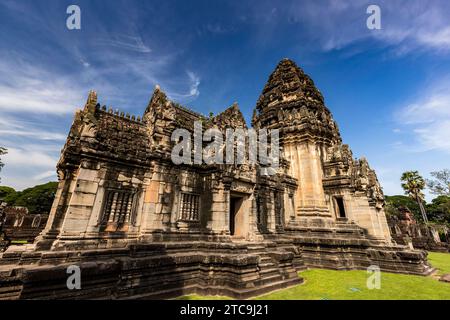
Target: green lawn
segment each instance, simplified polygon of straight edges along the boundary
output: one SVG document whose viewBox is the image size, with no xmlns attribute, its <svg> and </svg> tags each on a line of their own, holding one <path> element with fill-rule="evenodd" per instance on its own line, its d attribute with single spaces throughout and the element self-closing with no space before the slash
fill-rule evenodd
<svg viewBox="0 0 450 320">
<path fill-rule="evenodd" d="M 381 288 L 377 289 L 369 290 L 366 285 L 368 275 L 366 271 L 340 271 L 317 269 L 303 271 L 300 275 L 306 279 L 305 284 L 282 290 L 259 297 L 258 299 L 304 300 L 397 300 L 404 299 L 408 300 L 421 299 L 441 299 L 450 300 L 450 284 L 441 282 L 429 277 L 416 276 L 385 273 L 381 273 Z"/>
<path fill-rule="evenodd" d="M 366 271 L 341 271 L 318 269 L 312 269 L 299 273 L 305 280 L 304 284 L 281 290 L 258 297 L 257 299 L 280 300 L 342 300 L 346 299 L 353 300 L 401 300 L 399 299 L 412 300 L 423 299 L 430 300 L 439 299 L 446 300 L 450 300 L 450 284 L 439 281 L 432 277 L 428 277 L 407 275 L 386 273 L 381 273 L 381 289 L 368 290 L 366 283 L 369 276 Z M 432 265 L 438 269 L 441 274 L 450 273 L 450 254 L 440 253 L 429 253 L 429 260 Z M 179 298 L 189 300 L 228 299 L 225 297 L 205 297 L 194 295 Z"/>
<path fill-rule="evenodd" d="M 450 274 L 450 253 L 439 253 L 429 252 L 428 257 L 428 259 L 432 266 L 438 269 L 440 274 Z"/>
</svg>

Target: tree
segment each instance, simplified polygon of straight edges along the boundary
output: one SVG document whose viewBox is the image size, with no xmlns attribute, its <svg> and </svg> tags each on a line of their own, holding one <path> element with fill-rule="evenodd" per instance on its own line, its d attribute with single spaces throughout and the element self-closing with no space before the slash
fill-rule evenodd
<svg viewBox="0 0 450 320">
<path fill-rule="evenodd" d="M 424 199 L 423 189 L 425 188 L 425 181 L 422 176 L 419 175 L 418 171 L 407 171 L 402 174 L 401 179 L 402 183 L 402 187 L 405 191 L 405 195 L 406 194 L 418 203 L 422 217 L 426 224 L 428 220 L 426 213 L 423 203 Z"/>
<path fill-rule="evenodd" d="M 1 160 L 1 156 L 7 154 L 7 149 L 3 147 L 0 147 L 0 172 L 2 168 L 3 168 L 4 164 Z M 1 182 L 1 177 L 0 180 Z"/>
<path fill-rule="evenodd" d="M 419 205 L 416 201 L 409 197 L 404 195 L 395 195 L 393 196 L 385 196 L 386 205 L 385 210 L 388 215 L 397 215 L 400 213 L 399 208 L 404 207 L 408 208 L 414 216 L 417 221 L 422 217 Z"/>
<path fill-rule="evenodd" d="M 439 195 L 450 196 L 450 170 L 448 169 L 442 169 L 444 170 L 433 172 L 431 172 L 431 176 L 432 176 L 436 179 L 432 179 L 428 180 L 427 178 L 427 185 L 431 192 L 432 193 L 439 196 Z"/>
<path fill-rule="evenodd" d="M 26 189 L 20 192 L 11 193 L 3 199 L 5 202 L 12 206 L 19 206 L 28 208 L 28 209 L 31 214 L 38 213 L 49 213 L 56 193 L 58 182 L 50 182 L 45 184 Z"/>
<path fill-rule="evenodd" d="M 6 198 L 11 195 L 16 193 L 16 191 L 12 188 L 5 186 L 0 186 L 0 203 L 6 199 L 4 198 Z"/>
<path fill-rule="evenodd" d="M 450 196 L 439 196 L 432 200 L 431 204 L 427 204 L 427 211 L 429 219 L 438 223 L 445 223 L 450 224 Z"/>
</svg>

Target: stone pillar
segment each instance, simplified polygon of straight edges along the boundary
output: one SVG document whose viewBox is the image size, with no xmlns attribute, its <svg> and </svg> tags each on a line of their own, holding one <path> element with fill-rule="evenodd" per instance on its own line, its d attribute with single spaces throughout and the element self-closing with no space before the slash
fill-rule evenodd
<svg viewBox="0 0 450 320">
<path fill-rule="evenodd" d="M 229 221 L 230 217 L 229 212 L 229 205 L 230 193 L 229 188 L 225 190 L 225 185 L 222 181 L 212 188 L 212 205 L 211 209 L 212 213 L 212 218 L 208 226 L 210 230 L 217 234 L 229 234 Z"/>
<path fill-rule="evenodd" d="M 158 213 L 158 209 L 161 209 L 161 205 L 159 202 L 160 181 L 156 180 L 155 174 L 147 187 L 145 191 L 143 209 L 143 213 L 141 229 L 141 233 L 150 233 L 156 230 L 163 230 L 162 218 L 162 214 Z"/>
<path fill-rule="evenodd" d="M 316 216 L 331 217 L 331 214 L 325 201 L 325 197 L 322 182 L 322 168 L 320 155 L 315 144 L 311 142 L 303 142 L 296 144 L 289 144 L 284 147 L 285 157 L 290 160 L 290 165 L 289 174 L 297 179 L 299 184 L 295 197 L 297 214 L 301 216 Z"/>
<path fill-rule="evenodd" d="M 36 239 L 36 244 L 38 248 L 49 249 L 56 238 L 59 235 L 61 227 L 67 212 L 68 204 L 71 198 L 72 192 L 75 186 L 77 173 L 77 171 L 67 170 L 65 171 L 58 171 L 59 181 L 57 191 L 55 196 L 46 226 L 39 236 Z"/>
<path fill-rule="evenodd" d="M 286 189 L 283 195 L 284 201 L 284 219 L 285 225 L 286 225 L 294 221 L 295 221 L 296 212 L 295 211 L 295 205 L 294 192 L 292 192 L 288 189 Z"/>
<path fill-rule="evenodd" d="M 93 212 L 94 206 L 96 209 L 96 215 L 100 214 L 100 209 L 99 205 L 95 206 L 95 199 L 101 203 L 102 199 L 99 199 L 97 193 L 99 185 L 99 166 L 86 163 L 81 164 L 76 181 L 72 186 L 72 194 L 66 210 L 67 212 L 60 233 L 60 239 L 73 239 L 84 238 L 88 227 L 89 221 Z"/>
<path fill-rule="evenodd" d="M 276 233 L 276 227 L 275 206 L 275 197 L 274 192 L 275 191 L 271 190 L 266 198 L 267 204 L 267 230 L 272 233 Z"/>
<path fill-rule="evenodd" d="M 253 241 L 262 241 L 263 237 L 260 233 L 258 229 L 257 220 L 257 203 L 254 194 L 250 194 L 248 201 L 249 205 L 248 212 L 249 210 L 249 233 L 248 240 Z"/>
</svg>

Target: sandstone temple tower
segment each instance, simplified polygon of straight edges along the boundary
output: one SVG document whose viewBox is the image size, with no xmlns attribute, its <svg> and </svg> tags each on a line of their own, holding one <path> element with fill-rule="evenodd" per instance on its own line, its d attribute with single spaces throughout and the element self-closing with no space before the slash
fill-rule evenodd
<svg viewBox="0 0 450 320">
<path fill-rule="evenodd" d="M 348 145 L 343 144 L 338 128 L 329 110 L 324 104 L 324 99 L 310 78 L 289 59 L 282 60 L 270 77 L 257 103 L 253 123 L 257 127 L 275 128 L 281 130 L 281 143 L 284 155 L 290 165 L 288 174 L 296 179 L 298 184 L 293 201 L 295 205 L 291 218 L 287 223 L 288 227 L 305 226 L 319 222 L 328 225 L 338 221 L 352 221 L 367 231 L 369 237 L 390 243 L 390 236 L 383 208 L 384 198 L 375 173 L 364 158 L 358 160 L 354 159 Z"/>
<path fill-rule="evenodd" d="M 426 254 L 392 242 L 384 211 L 384 197 L 375 173 L 365 158 L 355 159 L 348 145 L 343 144 L 338 127 L 313 81 L 292 60 L 284 59 L 275 67 L 256 105 L 251 125 L 256 129 L 279 129 L 280 167 L 271 175 L 261 175 L 261 163 L 225 164 L 174 163 L 170 155 L 176 142 L 171 137 L 176 128 L 195 134 L 195 122 L 201 122 L 204 130 L 244 129 L 248 126 L 236 103 L 217 116 L 207 117 L 171 101 L 160 88 L 156 88 L 142 116 L 136 117 L 99 105 L 96 92 L 91 92 L 83 109 L 77 112 L 57 166 L 59 186 L 46 227 L 33 245 L 25 247 L 11 247 L 0 256 L 0 298 L 145 298 L 172 297 L 186 293 L 219 294 L 242 298 L 301 283 L 296 271 L 309 267 L 341 269 L 362 269 L 374 265 L 385 271 L 426 275 L 432 271 L 426 260 Z M 75 264 L 83 270 L 83 289 L 76 293 L 67 290 L 65 267 Z"/>
</svg>

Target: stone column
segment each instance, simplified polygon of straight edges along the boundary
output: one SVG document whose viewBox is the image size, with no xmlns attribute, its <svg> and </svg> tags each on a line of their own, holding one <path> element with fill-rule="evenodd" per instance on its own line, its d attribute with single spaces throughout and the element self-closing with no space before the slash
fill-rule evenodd
<svg viewBox="0 0 450 320">
<path fill-rule="evenodd" d="M 289 170 L 289 174 L 296 178 L 299 184 L 295 197 L 297 214 L 301 216 L 316 216 L 331 217 L 331 214 L 325 201 L 325 197 L 322 182 L 322 171 L 320 155 L 314 143 L 310 142 L 303 142 L 296 144 L 290 144 L 284 147 L 286 158 L 290 160 L 291 165 Z"/>
<path fill-rule="evenodd" d="M 38 248 L 49 249 L 54 241 L 58 236 L 67 211 L 68 203 L 70 200 L 76 181 L 77 172 L 70 170 L 58 171 L 59 181 L 57 190 L 46 226 L 39 236 L 36 239 L 36 244 Z"/>
<path fill-rule="evenodd" d="M 276 226 L 275 207 L 275 199 L 274 192 L 275 191 L 271 190 L 266 198 L 267 204 L 267 228 L 269 232 L 275 233 L 276 231 Z"/>
<path fill-rule="evenodd" d="M 76 181 L 72 186 L 73 190 L 68 204 L 67 211 L 63 224 L 61 228 L 60 237 L 62 239 L 73 239 L 84 238 L 87 230 L 89 221 L 91 217 L 96 199 L 101 202 L 98 198 L 97 193 L 99 182 L 99 166 L 88 163 L 83 163 L 80 167 Z M 96 214 L 99 214 L 100 210 L 98 206 L 96 206 L 97 211 Z"/>
<path fill-rule="evenodd" d="M 229 188 L 226 190 L 225 185 L 222 181 L 212 188 L 212 205 L 211 209 L 212 213 L 212 218 L 208 226 L 210 230 L 217 234 L 229 234 L 230 230 L 229 229 L 229 205 L 230 193 Z"/>
</svg>

